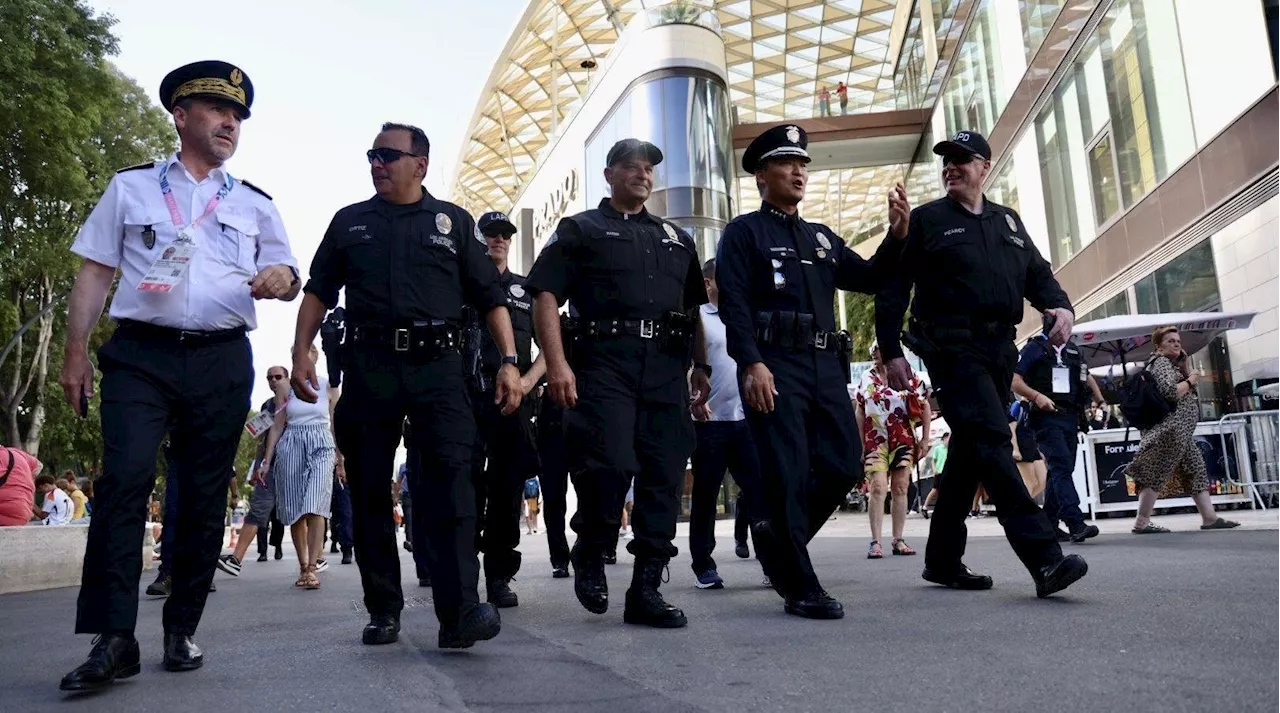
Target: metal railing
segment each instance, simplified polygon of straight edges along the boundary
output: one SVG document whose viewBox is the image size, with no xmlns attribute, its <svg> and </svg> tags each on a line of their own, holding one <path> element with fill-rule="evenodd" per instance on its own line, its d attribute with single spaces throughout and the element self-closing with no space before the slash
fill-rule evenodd
<svg viewBox="0 0 1280 713">
<path fill-rule="evenodd" d="M 1227 437 L 1229 431 L 1237 436 L 1243 435 L 1243 443 L 1236 443 L 1237 451 L 1245 467 L 1225 469 L 1228 482 L 1248 490 L 1256 507 L 1267 509 L 1269 502 L 1272 507 L 1277 506 L 1277 497 L 1280 491 L 1280 410 L 1264 410 L 1228 414 L 1219 419 L 1219 434 L 1224 454 L 1228 454 Z M 1230 426 L 1234 424 L 1242 424 L 1243 428 L 1238 431 Z"/>
</svg>

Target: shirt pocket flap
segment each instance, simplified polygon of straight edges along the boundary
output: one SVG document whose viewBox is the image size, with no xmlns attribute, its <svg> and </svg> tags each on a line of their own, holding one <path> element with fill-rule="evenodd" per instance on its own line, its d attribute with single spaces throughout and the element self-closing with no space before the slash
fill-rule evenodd
<svg viewBox="0 0 1280 713">
<path fill-rule="evenodd" d="M 257 221 L 252 211 L 229 207 L 219 207 L 215 213 L 217 221 L 221 224 L 232 229 L 245 236 L 256 236 L 260 231 Z"/>
<path fill-rule="evenodd" d="M 165 209 L 145 205 L 133 204 L 127 204 L 123 212 L 123 224 L 127 226 L 154 226 L 172 223 L 171 218 Z"/>
</svg>

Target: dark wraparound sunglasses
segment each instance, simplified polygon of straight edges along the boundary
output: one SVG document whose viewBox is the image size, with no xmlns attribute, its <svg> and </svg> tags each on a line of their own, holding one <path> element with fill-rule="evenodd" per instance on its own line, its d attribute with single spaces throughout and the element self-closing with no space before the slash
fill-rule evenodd
<svg viewBox="0 0 1280 713">
<path fill-rule="evenodd" d="M 366 153 L 368 160 L 371 164 L 375 159 L 385 164 L 394 162 L 405 156 L 414 157 L 421 157 L 414 154 L 387 147 L 369 149 Z"/>
<path fill-rule="evenodd" d="M 271 381 L 282 380 L 286 377 L 283 375 L 267 375 L 266 379 L 270 382 Z"/>
<path fill-rule="evenodd" d="M 497 233 L 484 233 L 485 238 L 500 238 L 506 241 L 511 241 L 513 238 L 513 234 Z"/>
<path fill-rule="evenodd" d="M 987 160 L 975 154 L 956 154 L 952 155 L 943 156 L 944 166 L 949 164 L 957 166 L 962 166 L 977 160 Z"/>
</svg>

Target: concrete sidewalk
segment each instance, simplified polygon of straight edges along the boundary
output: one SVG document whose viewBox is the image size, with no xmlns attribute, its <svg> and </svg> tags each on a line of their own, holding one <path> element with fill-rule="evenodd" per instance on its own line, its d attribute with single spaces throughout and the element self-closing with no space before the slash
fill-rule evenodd
<svg viewBox="0 0 1280 713">
<path fill-rule="evenodd" d="M 208 659 L 200 671 L 178 674 L 161 671 L 160 601 L 142 597 L 139 630 L 144 672 L 98 695 L 68 698 L 57 690 L 58 679 L 88 652 L 91 637 L 73 635 L 75 588 L 0 596 L 0 667 L 5 685 L 3 710 L 123 712 L 209 710 L 300 711 L 544 710 L 549 711 L 961 711 L 982 710 L 1275 711 L 1277 706 L 1277 534 L 1273 531 L 1180 532 L 1157 537 L 1109 534 L 1068 549 L 1089 558 L 1090 575 L 1062 595 L 1042 602 L 1003 538 L 973 536 L 965 561 L 996 578 L 995 590 L 971 594 L 932 587 L 920 580 L 920 556 L 865 560 L 865 515 L 842 514 L 812 547 L 825 586 L 846 605 L 847 618 L 834 622 L 804 621 L 785 615 L 776 594 L 760 586 L 757 563 L 733 557 L 731 529 L 725 529 L 717 555 L 726 590 L 696 591 L 682 532 L 664 591 L 691 619 L 686 630 L 656 631 L 622 625 L 621 610 L 632 557 L 621 551 L 619 565 L 609 568 L 612 609 L 601 617 L 583 611 L 572 595 L 572 581 L 550 578 L 544 533 L 523 539 L 524 566 L 515 584 L 522 606 L 505 612 L 500 637 L 463 652 L 439 651 L 429 589 L 416 588 L 407 552 L 400 557 L 408 601 L 400 643 L 367 648 L 358 641 L 365 620 L 357 567 L 333 564 L 318 592 L 294 589 L 295 560 L 248 562 L 240 579 L 220 574 L 197 638 Z M 979 521 L 970 530 L 997 529 Z"/>
</svg>

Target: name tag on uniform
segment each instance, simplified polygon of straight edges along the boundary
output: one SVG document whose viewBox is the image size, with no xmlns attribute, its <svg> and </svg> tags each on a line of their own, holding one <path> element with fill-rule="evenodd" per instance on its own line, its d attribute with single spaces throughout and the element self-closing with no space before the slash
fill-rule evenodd
<svg viewBox="0 0 1280 713">
<path fill-rule="evenodd" d="M 274 415 L 265 410 L 260 412 L 253 418 L 245 424 L 245 429 L 252 438 L 259 438 L 269 430 L 274 420 Z"/>
<path fill-rule="evenodd" d="M 138 291 L 158 293 L 168 293 L 182 282 L 190 266 L 190 262 L 197 250 L 197 246 L 189 242 L 176 242 L 164 250 L 160 257 L 152 264 L 147 273 L 137 287 Z"/>
<path fill-rule="evenodd" d="M 1067 367 L 1054 367 L 1052 373 L 1052 386 L 1054 394 L 1066 394 L 1070 393 L 1070 369 Z"/>
</svg>

